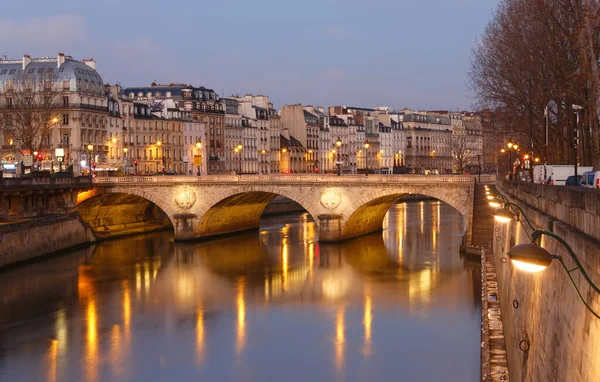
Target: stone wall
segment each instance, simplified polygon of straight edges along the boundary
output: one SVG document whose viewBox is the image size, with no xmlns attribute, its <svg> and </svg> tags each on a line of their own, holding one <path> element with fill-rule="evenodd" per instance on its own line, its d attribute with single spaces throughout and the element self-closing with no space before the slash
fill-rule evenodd
<svg viewBox="0 0 600 382">
<path fill-rule="evenodd" d="M 515 268 L 505 254 L 513 245 L 530 241 L 526 232 L 517 221 L 502 225 L 497 222 L 494 231 L 494 260 L 497 272 L 500 298 L 503 308 L 503 319 L 511 379 L 518 381 L 600 381 L 600 319 L 595 318 L 580 301 L 565 272 L 559 263 L 555 262 L 543 272 L 532 274 L 523 272 Z M 504 181 L 496 183 L 500 192 L 522 207 L 535 226 L 555 233 L 569 243 L 593 281 L 600 286 L 600 247 L 598 226 L 600 211 L 600 193 L 594 190 L 528 184 Z M 600 312 L 600 296 L 591 289 L 576 270 L 572 274 L 583 296 L 596 312 Z M 573 269 L 574 263 L 564 248 L 552 238 L 544 237 L 541 244 L 550 252 L 563 256 L 568 267 Z"/>
<path fill-rule="evenodd" d="M 95 237 L 90 226 L 83 222 L 75 212 L 67 215 L 44 217 L 21 223 L 0 225 L 0 268 L 9 265 L 39 257 L 56 252 L 95 241 Z"/>
</svg>

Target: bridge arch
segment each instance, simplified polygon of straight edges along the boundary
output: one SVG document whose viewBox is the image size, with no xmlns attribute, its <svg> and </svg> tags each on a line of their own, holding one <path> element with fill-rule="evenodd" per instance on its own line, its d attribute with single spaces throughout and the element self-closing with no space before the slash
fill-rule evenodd
<svg viewBox="0 0 600 382">
<path fill-rule="evenodd" d="M 434 198 L 446 203 L 456 209 L 463 217 L 466 223 L 466 235 L 465 240 L 470 240 L 473 205 L 471 195 L 461 188 L 453 190 L 437 188 L 435 186 L 421 187 L 406 186 L 404 187 L 383 187 L 371 194 L 366 194 L 352 201 L 349 206 L 344 209 L 342 213 L 343 217 L 341 236 L 345 239 L 376 231 L 382 229 L 384 219 L 391 206 L 406 196 L 412 194 L 418 194 Z"/>
<path fill-rule="evenodd" d="M 101 237 L 119 236 L 152 231 L 174 226 L 172 216 L 168 213 L 169 208 L 161 200 L 146 192 L 142 189 L 96 188 L 78 194 L 74 210 L 79 213 L 82 219 L 90 224 L 95 233 Z"/>
<path fill-rule="evenodd" d="M 203 237 L 243 231 L 259 227 L 260 217 L 267 206 L 276 196 L 283 196 L 297 203 L 308 212 L 308 213 L 318 225 L 319 211 L 314 200 L 310 200 L 309 196 L 296 192 L 288 188 L 273 186 L 244 185 L 236 187 L 228 188 L 225 192 L 206 194 L 203 209 L 198 212 L 199 220 L 196 231 L 197 237 Z"/>
</svg>

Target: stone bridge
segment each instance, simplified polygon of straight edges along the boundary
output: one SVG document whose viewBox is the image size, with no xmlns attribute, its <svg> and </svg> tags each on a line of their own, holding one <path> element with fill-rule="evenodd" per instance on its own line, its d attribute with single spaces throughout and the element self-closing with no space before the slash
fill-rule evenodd
<svg viewBox="0 0 600 382">
<path fill-rule="evenodd" d="M 329 242 L 343 240 L 381 230 L 384 217 L 391 206 L 405 195 L 419 194 L 438 199 L 450 205 L 460 212 L 466 221 L 465 243 L 471 243 L 473 214 L 474 176 L 384 175 L 216 175 L 198 177 L 194 176 L 118 177 L 95 178 L 93 190 L 79 193 L 77 200 L 78 209 L 85 220 L 91 206 L 105 198 L 105 214 L 127 215 L 128 211 L 117 209 L 119 203 L 133 196 L 144 199 L 159 208 L 174 226 L 175 240 L 185 240 L 226 234 L 258 228 L 262 212 L 272 199 L 279 195 L 286 197 L 299 204 L 310 214 L 317 224 L 320 242 Z M 103 216 L 105 220 L 119 220 L 117 216 Z"/>
</svg>

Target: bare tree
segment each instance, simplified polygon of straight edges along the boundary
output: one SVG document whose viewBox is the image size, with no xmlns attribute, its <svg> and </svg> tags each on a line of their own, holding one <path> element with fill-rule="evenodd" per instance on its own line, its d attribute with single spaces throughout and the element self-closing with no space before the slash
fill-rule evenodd
<svg viewBox="0 0 600 382">
<path fill-rule="evenodd" d="M 23 153 L 27 151 L 31 154 L 35 151 L 42 151 L 43 137 L 50 136 L 52 126 L 59 122 L 58 113 L 62 105 L 62 97 L 61 86 L 52 74 L 28 74 L 20 71 L 11 79 L 0 85 L 0 132 L 6 137 L 11 137 L 15 146 Z"/>
<path fill-rule="evenodd" d="M 466 137 L 463 135 L 457 135 L 452 138 L 452 154 L 455 164 L 457 172 L 461 174 L 463 173 L 467 165 L 470 164 L 470 151 L 467 144 Z"/>
<path fill-rule="evenodd" d="M 572 104 L 584 106 L 585 114 L 579 127 L 580 137 L 580 148 L 578 153 L 583 163 L 600 167 L 600 130 L 597 111 L 600 106 L 600 85 L 598 65 L 600 38 L 600 2 L 596 0 L 501 0 L 496 12 L 473 51 L 469 80 L 479 107 L 492 109 L 497 121 L 504 129 L 499 133 L 516 141 L 528 152 L 532 139 L 535 156 L 542 156 L 552 163 L 572 163 L 575 154 L 574 147 L 575 136 L 573 127 L 574 115 Z M 547 147 L 546 139 L 544 111 L 548 105 L 553 105 L 550 109 Z"/>
</svg>

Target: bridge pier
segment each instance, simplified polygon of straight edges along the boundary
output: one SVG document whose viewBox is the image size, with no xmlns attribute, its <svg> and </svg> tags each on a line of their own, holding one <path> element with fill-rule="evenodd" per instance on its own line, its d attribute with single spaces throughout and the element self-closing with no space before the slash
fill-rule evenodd
<svg viewBox="0 0 600 382">
<path fill-rule="evenodd" d="M 318 216 L 319 222 L 319 242 L 336 242 L 342 240 L 343 216 L 335 214 L 326 214 Z"/>
</svg>

